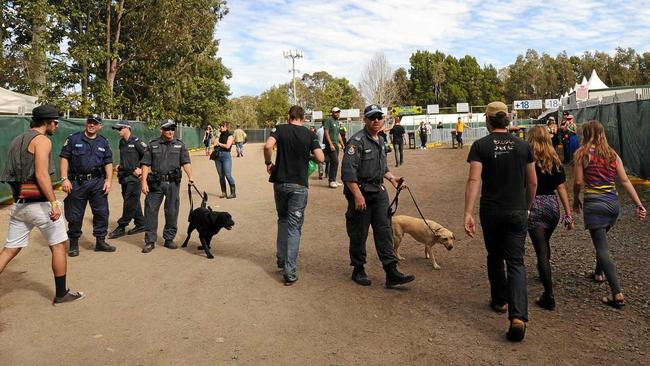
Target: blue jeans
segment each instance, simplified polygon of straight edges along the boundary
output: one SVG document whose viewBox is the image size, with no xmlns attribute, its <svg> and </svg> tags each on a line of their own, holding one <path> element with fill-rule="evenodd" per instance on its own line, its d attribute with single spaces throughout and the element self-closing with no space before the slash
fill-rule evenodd
<svg viewBox="0 0 650 366">
<path fill-rule="evenodd" d="M 304 212 L 307 204 L 308 196 L 308 188 L 299 184 L 289 183 L 274 183 L 274 195 L 277 213 L 278 213 L 277 244 L 277 250 L 276 255 L 278 263 L 284 265 L 283 272 L 285 279 L 294 280 L 297 278 L 296 272 L 297 260 L 300 242 L 301 230 L 304 220 Z"/>
<path fill-rule="evenodd" d="M 239 156 L 243 156 L 244 148 L 244 143 L 242 142 L 235 142 L 237 154 L 238 158 Z"/>
<path fill-rule="evenodd" d="M 232 160 L 230 152 L 226 151 L 220 151 L 218 154 L 218 158 L 215 162 L 216 167 L 219 177 L 221 191 L 224 193 L 226 192 L 226 179 L 227 179 L 232 192 L 233 187 L 235 186 L 235 182 L 231 174 L 232 166 Z"/>
</svg>

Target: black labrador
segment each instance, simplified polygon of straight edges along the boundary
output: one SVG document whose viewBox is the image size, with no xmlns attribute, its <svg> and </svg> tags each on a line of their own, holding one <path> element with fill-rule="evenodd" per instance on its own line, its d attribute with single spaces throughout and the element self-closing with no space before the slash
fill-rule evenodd
<svg viewBox="0 0 650 366">
<path fill-rule="evenodd" d="M 201 244 L 198 248 L 204 250 L 208 259 L 214 258 L 210 250 L 211 248 L 210 244 L 213 236 L 217 235 L 222 228 L 231 230 L 235 223 L 232 219 L 230 213 L 214 211 L 209 207 L 207 207 L 207 194 L 204 193 L 202 202 L 200 207 L 191 211 L 189 217 L 189 225 L 187 231 L 187 237 L 182 245 L 183 248 L 187 247 L 192 231 L 197 230 Z"/>
</svg>

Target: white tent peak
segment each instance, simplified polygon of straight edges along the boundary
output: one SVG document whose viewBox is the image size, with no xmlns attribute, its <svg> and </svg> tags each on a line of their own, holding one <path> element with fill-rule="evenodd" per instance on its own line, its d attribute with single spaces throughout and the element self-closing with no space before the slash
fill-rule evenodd
<svg viewBox="0 0 650 366">
<path fill-rule="evenodd" d="M 590 77 L 588 82 L 588 86 L 589 90 L 604 89 L 608 88 L 608 86 L 603 82 L 601 80 L 598 76 L 595 69 L 593 69 Z"/>
<path fill-rule="evenodd" d="M 588 81 L 586 77 L 584 75 L 583 77 L 580 85 L 587 85 L 588 83 Z"/>
</svg>

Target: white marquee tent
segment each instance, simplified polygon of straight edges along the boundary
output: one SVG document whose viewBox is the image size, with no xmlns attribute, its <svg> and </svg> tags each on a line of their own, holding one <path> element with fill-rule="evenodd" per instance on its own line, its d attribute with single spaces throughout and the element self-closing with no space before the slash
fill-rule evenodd
<svg viewBox="0 0 650 366">
<path fill-rule="evenodd" d="M 22 94 L 5 89 L 0 87 L 0 114 L 31 114 L 32 109 L 39 105 L 37 103 L 37 97 Z"/>
</svg>

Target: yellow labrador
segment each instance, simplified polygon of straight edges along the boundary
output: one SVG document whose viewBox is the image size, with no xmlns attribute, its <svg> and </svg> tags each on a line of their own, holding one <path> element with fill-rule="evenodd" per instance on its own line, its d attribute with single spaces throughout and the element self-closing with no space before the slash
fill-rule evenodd
<svg viewBox="0 0 650 366">
<path fill-rule="evenodd" d="M 431 220 L 427 220 L 428 227 L 421 218 L 416 218 L 402 215 L 392 216 L 392 231 L 393 235 L 394 253 L 401 261 L 405 258 L 399 255 L 398 250 L 405 233 L 409 234 L 417 241 L 425 244 L 425 258 L 431 258 L 433 267 L 436 270 L 441 268 L 437 263 L 433 254 L 432 248 L 435 243 L 441 243 L 449 250 L 452 250 L 455 238 L 452 232 L 441 225 Z"/>
</svg>

